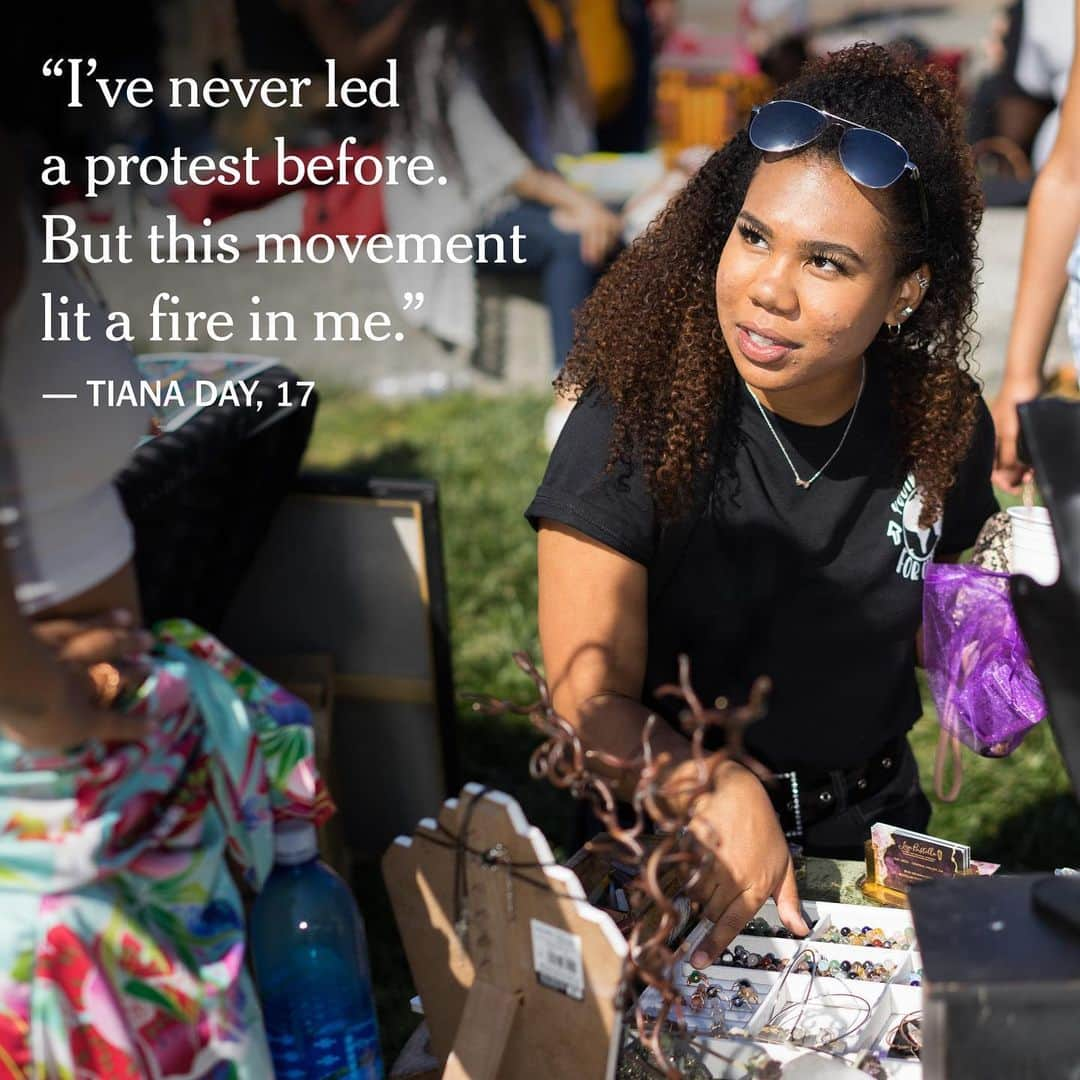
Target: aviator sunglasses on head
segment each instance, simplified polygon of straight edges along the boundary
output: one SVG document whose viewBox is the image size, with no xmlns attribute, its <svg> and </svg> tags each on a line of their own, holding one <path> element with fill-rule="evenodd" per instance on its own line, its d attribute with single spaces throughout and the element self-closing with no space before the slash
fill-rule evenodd
<svg viewBox="0 0 1080 1080">
<path fill-rule="evenodd" d="M 917 184 L 924 232 L 928 230 L 928 212 L 925 192 L 918 168 L 911 160 L 906 149 L 896 140 L 880 131 L 868 128 L 802 102 L 790 100 L 777 100 L 754 108 L 748 131 L 750 141 L 757 149 L 767 152 L 786 152 L 807 146 L 822 135 L 830 126 L 837 125 L 845 129 L 839 144 L 839 157 L 845 172 L 857 183 L 867 188 L 882 189 L 889 187 L 908 173 Z"/>
</svg>

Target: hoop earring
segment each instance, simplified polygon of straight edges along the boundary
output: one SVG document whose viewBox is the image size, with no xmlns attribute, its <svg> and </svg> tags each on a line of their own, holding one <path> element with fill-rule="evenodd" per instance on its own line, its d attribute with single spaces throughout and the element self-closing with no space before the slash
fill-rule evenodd
<svg viewBox="0 0 1080 1080">
<path fill-rule="evenodd" d="M 920 274 L 916 274 L 916 280 L 922 291 L 925 291 L 928 287 L 930 283 L 929 279 L 924 277 Z"/>
<path fill-rule="evenodd" d="M 889 339 L 894 341 L 899 338 L 902 330 L 901 324 L 899 322 L 895 324 L 886 324 Z"/>
</svg>

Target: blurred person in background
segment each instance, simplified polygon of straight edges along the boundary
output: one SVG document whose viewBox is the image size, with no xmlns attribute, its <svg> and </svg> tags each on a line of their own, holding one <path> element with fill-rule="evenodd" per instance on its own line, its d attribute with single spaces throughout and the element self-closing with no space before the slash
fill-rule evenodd
<svg viewBox="0 0 1080 1080">
<path fill-rule="evenodd" d="M 413 6 L 413 0 L 232 0 L 239 61 L 245 71 L 261 75 L 311 75 L 314 80 L 314 90 L 325 85 L 327 59 L 335 60 L 338 78 L 384 74 L 386 61 L 392 57 Z M 307 98 L 312 103 L 298 113 L 252 105 L 225 118 L 220 134 L 233 148 L 250 144 L 268 150 L 275 135 L 285 135 L 292 145 L 317 145 L 355 135 L 361 142 L 375 142 L 380 132 L 379 110 L 369 107 L 323 110 L 316 91 Z"/>
<path fill-rule="evenodd" d="M 650 38 L 641 0 L 570 0 L 569 6 L 560 0 L 531 0 L 531 6 L 552 48 L 560 49 L 567 33 L 562 14 L 569 8 L 589 97 L 590 110 L 596 124 L 597 150 L 618 151 L 625 148 L 611 143 L 619 141 L 619 126 L 631 107 L 641 66 L 639 21 L 646 24 L 645 35 Z M 651 40 L 648 40 L 644 67 L 651 66 Z"/>
<path fill-rule="evenodd" d="M 500 272 L 525 271 L 540 274 L 554 341 L 553 367 L 559 370 L 573 342 L 573 313 L 591 291 L 598 273 L 620 242 L 621 219 L 599 201 L 573 188 L 554 168 L 558 153 L 583 154 L 594 148 L 593 123 L 572 19 L 566 5 L 560 11 L 563 39 L 552 49 L 528 0 L 417 0 L 400 43 L 401 107 L 396 113 L 388 152 L 431 155 L 446 184 L 388 186 L 385 190 L 387 222 L 394 233 L 485 233 L 510 238 L 517 227 L 526 235 L 519 252 L 525 264 L 488 268 Z M 426 302 L 412 313 L 417 323 L 445 341 L 471 349 L 476 344 L 476 264 L 388 266 L 394 292 L 423 292 Z M 545 438 L 552 443 L 569 410 L 568 402 L 556 401 L 545 422 Z"/>
<path fill-rule="evenodd" d="M 390 57 L 413 5 L 413 0 L 245 0 L 234 0 L 238 27 L 246 63 L 252 70 L 287 75 L 325 72 L 325 59 L 334 58 L 340 77 L 368 74 Z"/>
<path fill-rule="evenodd" d="M 1020 12 L 1020 29 L 1013 75 L 1020 88 L 1033 99 L 1049 101 L 1054 108 L 1041 122 L 1032 142 L 1031 159 L 1034 170 L 1038 172 L 1047 161 L 1057 133 L 1060 117 L 1060 108 L 1068 83 L 1074 48 L 1074 8 L 1072 0 L 1023 0 Z"/>
<path fill-rule="evenodd" d="M 1037 176 L 1029 204 L 1014 317 L 1008 345 L 1002 385 L 992 407 L 997 435 L 995 483 L 1005 491 L 1017 492 L 1028 469 L 1016 454 L 1019 429 L 1017 406 L 1037 397 L 1041 391 L 1045 359 L 1066 287 L 1070 287 L 1070 338 L 1075 355 L 1080 353 L 1080 248 L 1076 244 L 1080 223 L 1080 66 L 1073 59 L 1066 86 L 1061 86 L 1061 117 L 1050 154 Z M 1051 43 L 1059 64 L 1066 48 L 1074 56 L 1076 31 L 1080 23 L 1080 0 L 1055 0 L 1042 8 L 1054 8 L 1052 23 L 1058 38 Z M 1029 15 L 1037 5 L 1025 0 Z"/>
<path fill-rule="evenodd" d="M 1046 96 L 1034 97 L 1021 86 L 1017 79 L 1016 71 L 1024 16 L 1024 0 L 1014 0 L 1011 4 L 1001 9 L 993 19 L 988 37 L 982 45 L 989 71 L 974 90 L 969 110 L 968 137 L 973 144 L 983 139 L 998 136 L 1008 139 L 1030 159 L 1033 143 L 1039 127 L 1053 107 L 1053 98 Z"/>
<path fill-rule="evenodd" d="M 676 28 L 683 12 L 681 0 L 647 0 L 647 7 L 654 40 L 654 49 L 657 54 L 662 52 L 667 40 Z"/>
</svg>

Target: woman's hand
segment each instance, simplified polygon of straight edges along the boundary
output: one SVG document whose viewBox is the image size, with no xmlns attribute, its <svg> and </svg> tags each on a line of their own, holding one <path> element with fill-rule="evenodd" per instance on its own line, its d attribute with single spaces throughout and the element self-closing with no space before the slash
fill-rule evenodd
<svg viewBox="0 0 1080 1080">
<path fill-rule="evenodd" d="M 721 766 L 712 793 L 698 800 L 690 828 L 700 842 L 712 848 L 716 859 L 696 898 L 704 902 L 703 915 L 715 925 L 694 951 L 690 961 L 698 968 L 710 965 L 740 932 L 771 896 L 776 902 L 781 923 L 797 937 L 805 937 L 810 931 L 802 916 L 790 852 L 775 811 L 763 785 L 751 771 L 734 761 Z M 676 772 L 692 776 L 693 764 L 683 764 Z"/>
<path fill-rule="evenodd" d="M 991 408 L 996 434 L 996 458 L 992 481 L 1000 489 L 1016 495 L 1019 491 L 1029 467 L 1018 459 L 1017 447 L 1020 431 L 1017 406 L 1036 399 L 1041 391 L 1041 381 L 1036 374 L 1029 377 L 1015 376 L 1005 380 Z"/>
<path fill-rule="evenodd" d="M 622 219 L 596 199 L 582 195 L 569 205 L 552 210 L 552 222 L 560 231 L 580 234 L 581 241 L 581 253 L 583 261 L 589 266 L 600 267 L 619 244 L 622 232 Z"/>
<path fill-rule="evenodd" d="M 123 610 L 92 618 L 43 620 L 32 624 L 31 633 L 37 648 L 28 658 L 24 685 L 0 700 L 0 728 L 4 735 L 27 749 L 67 749 L 95 738 L 105 741 L 131 741 L 142 736 L 144 724 L 104 705 L 99 684 L 90 672 L 98 665 L 106 665 L 106 674 L 113 675 L 109 695 L 113 700 L 124 687 L 138 685 L 150 670 L 142 656 L 154 642 L 145 630 L 135 627 L 132 615 Z"/>
</svg>

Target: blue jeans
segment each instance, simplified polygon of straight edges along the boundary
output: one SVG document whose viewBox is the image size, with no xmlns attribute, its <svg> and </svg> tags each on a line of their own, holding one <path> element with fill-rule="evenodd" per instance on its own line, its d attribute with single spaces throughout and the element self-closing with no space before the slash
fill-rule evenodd
<svg viewBox="0 0 1080 1080">
<path fill-rule="evenodd" d="M 504 237 L 509 240 L 516 225 L 525 236 L 520 242 L 518 255 L 526 260 L 523 264 L 508 263 L 500 266 L 480 265 L 478 271 L 540 273 L 543 293 L 550 317 L 554 348 L 553 367 L 556 372 L 561 368 L 573 344 L 574 314 L 591 292 L 597 277 L 596 271 L 585 263 L 580 255 L 580 235 L 561 231 L 551 222 L 551 209 L 536 202 L 524 202 L 496 217 L 484 226 L 483 232 Z"/>
</svg>

